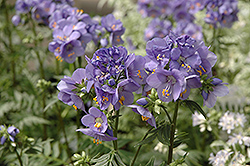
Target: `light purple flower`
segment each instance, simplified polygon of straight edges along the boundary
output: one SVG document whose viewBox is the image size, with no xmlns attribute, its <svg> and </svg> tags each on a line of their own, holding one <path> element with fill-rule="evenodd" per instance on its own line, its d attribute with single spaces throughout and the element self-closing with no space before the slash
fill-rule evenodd
<svg viewBox="0 0 250 166">
<path fill-rule="evenodd" d="M 144 108 L 140 106 L 134 105 L 129 105 L 127 106 L 133 109 L 131 110 L 140 115 L 141 115 L 143 121 L 147 121 L 150 125 L 156 128 L 156 124 L 154 116 L 153 116 L 147 108 Z"/>
<path fill-rule="evenodd" d="M 96 132 L 105 133 L 105 131 L 106 131 L 108 127 L 107 118 L 105 114 L 98 109 L 94 107 L 91 107 L 89 110 L 89 114 L 86 115 L 82 117 L 81 121 L 83 125 L 87 126 L 88 127 L 92 130 Z"/>
<path fill-rule="evenodd" d="M 179 97 L 181 93 L 185 88 L 185 81 L 184 77 L 180 71 L 175 69 L 174 69 L 171 71 L 170 71 L 163 69 L 156 69 L 155 72 L 148 76 L 147 81 L 148 84 L 153 87 L 157 89 L 157 93 L 159 98 L 163 101 L 165 102 L 169 102 L 173 100 L 176 101 Z"/>
<path fill-rule="evenodd" d="M 106 133 L 97 132 L 90 129 L 91 128 L 88 128 L 84 129 L 78 129 L 75 131 L 79 131 L 86 135 L 88 135 L 92 137 L 94 137 L 93 142 L 94 143 L 98 144 L 96 145 L 102 144 L 102 141 L 113 141 L 118 139 L 116 138 L 111 136 Z"/>
<path fill-rule="evenodd" d="M 208 90 L 208 92 L 202 91 L 202 95 L 204 100 L 203 101 L 203 105 L 205 105 L 209 108 L 213 107 L 215 105 L 217 98 L 217 96 L 221 97 L 227 95 L 229 93 L 229 89 L 224 85 L 226 84 L 221 82 L 223 81 L 217 78 L 213 78 L 213 81 L 210 83 L 215 86 L 211 87 L 214 89 L 212 91 Z"/>
<path fill-rule="evenodd" d="M 127 105 L 132 104 L 134 100 L 134 96 L 132 92 L 134 92 L 140 88 L 140 85 L 131 79 L 127 79 L 118 83 L 116 90 L 116 98 L 118 98 L 118 101 L 114 106 L 117 111 L 122 105 Z"/>
</svg>

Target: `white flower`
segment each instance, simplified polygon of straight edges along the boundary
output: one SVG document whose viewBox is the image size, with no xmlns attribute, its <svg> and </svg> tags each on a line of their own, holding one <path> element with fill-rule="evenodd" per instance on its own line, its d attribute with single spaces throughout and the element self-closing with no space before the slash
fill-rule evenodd
<svg viewBox="0 0 250 166">
<path fill-rule="evenodd" d="M 243 139 L 244 145 L 246 146 L 250 146 L 250 137 L 248 136 L 244 136 Z"/>
<path fill-rule="evenodd" d="M 244 123 L 247 121 L 245 115 L 243 114 L 238 113 L 235 115 L 236 119 L 236 126 L 241 125 L 239 126 L 244 127 Z"/>
<path fill-rule="evenodd" d="M 206 127 L 208 131 L 211 131 L 212 129 L 210 125 L 206 125 L 206 120 L 202 114 L 199 114 L 196 110 L 193 115 L 192 113 L 192 118 L 193 122 L 192 125 L 194 126 L 198 126 L 198 124 L 200 128 L 200 132 L 204 132 L 206 129 Z"/>
<path fill-rule="evenodd" d="M 246 159 L 246 157 L 239 152 L 236 152 L 236 153 L 229 164 L 231 166 L 242 166 L 244 163 Z"/>
<path fill-rule="evenodd" d="M 236 122 L 235 118 L 235 114 L 232 112 L 227 111 L 220 119 L 219 121 L 220 121 L 218 125 L 223 128 L 222 129 L 222 130 L 226 130 L 229 135 L 230 133 L 232 132 L 230 131 L 234 129 L 237 122 Z"/>
<path fill-rule="evenodd" d="M 230 145 L 233 145 L 237 143 L 239 143 L 241 146 L 243 144 L 243 140 L 244 136 L 243 137 L 241 133 L 238 134 L 234 133 L 233 132 L 233 136 L 229 136 L 229 140 L 226 142 Z"/>
<path fill-rule="evenodd" d="M 228 157 L 234 152 L 230 152 L 226 150 L 221 150 L 218 152 L 217 153 L 215 157 L 213 153 L 211 153 L 209 159 L 209 163 L 213 165 L 214 166 L 224 166 L 226 162 L 228 159 Z"/>
<path fill-rule="evenodd" d="M 164 144 L 163 145 L 160 141 L 154 148 L 155 151 L 159 151 L 161 153 L 166 153 L 167 152 L 167 148 Z"/>
</svg>

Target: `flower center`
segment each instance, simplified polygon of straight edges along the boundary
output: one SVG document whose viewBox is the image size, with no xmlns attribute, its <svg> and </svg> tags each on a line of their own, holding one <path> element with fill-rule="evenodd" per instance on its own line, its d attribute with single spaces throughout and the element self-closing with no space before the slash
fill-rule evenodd
<svg viewBox="0 0 250 166">
<path fill-rule="evenodd" d="M 150 118 L 142 115 L 141 117 L 143 121 L 146 121 Z"/>
<path fill-rule="evenodd" d="M 125 97 L 123 96 L 122 95 L 119 101 L 120 104 L 123 105 L 123 101 L 125 101 Z"/>
<path fill-rule="evenodd" d="M 95 123 L 94 127 L 99 128 L 102 126 L 103 120 L 99 117 L 95 119 L 96 125 Z"/>
</svg>

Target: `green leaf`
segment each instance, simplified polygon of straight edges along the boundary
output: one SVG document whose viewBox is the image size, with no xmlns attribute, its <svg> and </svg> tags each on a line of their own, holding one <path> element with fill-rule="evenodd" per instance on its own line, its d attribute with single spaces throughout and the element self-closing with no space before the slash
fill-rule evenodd
<svg viewBox="0 0 250 166">
<path fill-rule="evenodd" d="M 167 124 L 162 125 L 159 129 L 157 137 L 160 142 L 166 145 L 169 145 L 170 128 L 170 124 L 166 123 Z"/>
<path fill-rule="evenodd" d="M 145 139 L 136 144 L 135 147 L 138 146 L 152 142 L 157 136 L 157 133 L 155 133 L 151 135 Z"/>
<path fill-rule="evenodd" d="M 60 154 L 59 143 L 60 142 L 55 142 L 53 145 L 53 157 L 57 158 Z"/>
<path fill-rule="evenodd" d="M 44 154 L 45 156 L 49 156 L 51 153 L 51 145 L 49 141 L 47 141 L 44 146 Z"/>
<path fill-rule="evenodd" d="M 158 166 L 165 166 L 166 164 L 166 162 L 164 161 Z"/>
<path fill-rule="evenodd" d="M 122 161 L 120 157 L 117 153 L 113 154 L 115 155 L 116 163 L 117 161 L 118 166 L 126 166 Z"/>
<path fill-rule="evenodd" d="M 154 166 L 155 157 L 153 157 L 155 156 L 151 157 L 150 161 L 144 166 Z"/>
<path fill-rule="evenodd" d="M 194 101 L 190 100 L 183 100 L 185 101 L 181 101 L 185 103 L 188 108 L 189 108 L 192 113 L 196 112 L 194 111 L 196 110 L 202 114 L 205 118 L 207 118 L 206 114 L 202 109 L 199 104 Z"/>
<path fill-rule="evenodd" d="M 45 112 L 53 105 L 60 100 L 57 99 L 59 98 L 55 98 L 51 100 L 50 101 L 46 107 L 45 107 L 43 111 Z"/>
</svg>

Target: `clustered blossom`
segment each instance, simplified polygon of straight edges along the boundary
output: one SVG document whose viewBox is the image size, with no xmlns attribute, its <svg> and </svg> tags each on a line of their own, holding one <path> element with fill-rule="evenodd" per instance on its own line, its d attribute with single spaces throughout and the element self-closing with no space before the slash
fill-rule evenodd
<svg viewBox="0 0 250 166">
<path fill-rule="evenodd" d="M 143 17 L 152 17 L 154 18 L 148 26 L 148 27 L 145 31 L 145 38 L 147 41 L 155 37 L 159 37 L 166 36 L 169 32 L 169 28 L 173 25 L 167 20 L 172 20 L 176 22 L 176 26 L 172 29 L 177 35 L 187 34 L 198 40 L 202 40 L 203 36 L 201 27 L 194 23 L 195 18 L 195 14 L 199 11 L 206 10 L 206 17 L 204 18 L 205 22 L 211 25 L 215 28 L 219 25 L 222 27 L 226 27 L 230 28 L 234 22 L 238 20 L 237 15 L 238 11 L 237 4 L 237 0 L 225 0 L 221 1 L 215 0 L 193 0 L 189 1 L 181 0 L 138 0 L 138 10 Z"/>
<path fill-rule="evenodd" d="M 79 108 L 83 110 L 84 106 L 83 101 L 87 93 L 91 94 L 96 106 L 102 110 L 109 110 L 114 107 L 114 110 L 118 110 L 124 105 L 131 108 L 136 113 L 142 116 L 142 120 L 156 128 L 156 124 L 155 119 L 151 111 L 147 106 L 148 102 L 146 98 L 149 97 L 149 93 L 153 87 L 156 91 L 159 99 L 164 102 L 169 102 L 188 99 L 191 89 L 199 88 L 207 94 L 204 99 L 204 105 L 211 107 L 215 104 L 216 97 L 226 95 L 228 91 L 227 87 L 223 85 L 219 79 L 213 78 L 211 70 L 217 59 L 216 55 L 209 51 L 202 41 L 200 42 L 187 35 L 177 36 L 172 32 L 164 38 L 155 38 L 147 42 L 146 49 L 146 56 L 136 56 L 132 53 L 128 54 L 127 49 L 122 46 L 116 46 L 98 49 L 93 55 L 91 59 L 86 56 L 87 65 L 85 69 L 81 68 L 77 69 L 71 77 L 65 76 L 59 83 L 57 87 L 60 91 L 58 97 L 62 101 L 66 104 Z M 97 139 L 110 140 L 106 138 L 108 129 L 104 114 L 94 107 L 82 118 L 82 123 L 89 128 L 80 131 Z M 112 27 L 108 21 L 106 24 L 108 30 L 114 32 L 122 29 L 119 21 L 112 22 Z M 137 100 L 137 105 L 133 105 L 134 99 L 134 93 L 142 94 L 145 98 Z M 208 97 L 213 95 L 212 100 L 207 100 Z"/>
<path fill-rule="evenodd" d="M 185 34 L 189 35 L 198 40 L 202 40 L 203 36 L 202 34 L 201 27 L 195 24 L 194 22 L 195 16 L 194 18 L 194 13 L 190 12 L 190 1 L 178 0 L 171 0 L 167 1 L 161 0 L 139 0 L 137 4 L 139 12 L 141 13 L 143 17 L 152 17 L 154 18 L 150 23 L 146 29 L 145 32 L 145 36 L 146 42 L 154 37 L 162 37 L 167 35 L 172 27 L 172 23 L 168 20 L 172 20 L 176 22 L 176 26 L 172 29 L 176 34 L 180 35 Z"/>
<path fill-rule="evenodd" d="M 73 4 L 73 0 L 68 1 L 68 0 L 59 1 L 47 0 L 18 0 L 16 3 L 16 11 L 17 13 L 12 19 L 13 24 L 17 26 L 21 20 L 21 16 L 30 12 L 34 20 L 39 23 L 44 24 L 48 26 L 53 30 L 53 41 L 49 43 L 49 51 L 53 52 L 56 57 L 57 61 L 64 61 L 68 63 L 73 63 L 76 59 L 76 58 L 84 55 L 87 44 L 92 40 L 98 47 L 101 46 L 106 47 L 108 44 L 113 45 L 118 45 L 124 42 L 121 37 L 125 31 L 125 29 L 121 21 L 116 19 L 112 14 L 102 17 L 100 23 L 92 18 L 82 10 L 72 6 Z"/>
<path fill-rule="evenodd" d="M 177 36 L 172 32 L 164 38 L 155 38 L 147 42 L 146 49 L 147 54 L 146 57 L 147 60 L 145 66 L 148 71 L 151 71 L 151 73 L 147 78 L 147 84 L 156 89 L 159 97 L 162 101 L 167 102 L 174 100 L 180 99 L 184 100 L 188 98 L 191 89 L 196 88 L 202 88 L 202 95 L 204 99 L 204 105 L 210 108 L 214 106 L 217 96 L 225 96 L 228 92 L 228 88 L 222 83 L 222 81 L 216 78 L 212 78 L 212 74 L 211 70 L 215 63 L 217 59 L 216 55 L 209 51 L 203 42 L 197 41 L 193 38 L 187 35 Z M 203 78 L 206 74 L 207 76 L 205 79 Z"/>
<path fill-rule="evenodd" d="M 244 114 L 236 113 L 238 114 L 236 114 L 232 112 L 227 111 L 220 119 L 218 124 L 222 129 L 223 130 L 227 131 L 228 134 L 230 134 L 232 130 L 233 130 L 238 126 L 244 127 L 244 123 L 246 122 L 246 118 Z"/>
<path fill-rule="evenodd" d="M 214 156 L 213 152 L 212 154 L 211 152 L 209 159 L 209 163 L 213 165 L 214 166 L 218 166 L 225 165 L 228 159 L 233 152 L 232 152 L 225 150 L 221 150 Z"/>
<path fill-rule="evenodd" d="M 238 1 L 236 0 L 225 0 L 221 1 L 213 0 L 211 1 L 207 1 L 205 2 L 207 12 L 206 10 L 206 13 L 205 22 L 212 25 L 216 28 L 219 24 L 222 27 L 226 27 L 230 28 L 234 22 L 238 20 L 237 14 L 238 12 L 238 6 L 237 8 Z"/>
<path fill-rule="evenodd" d="M 0 140 L 2 145 L 5 143 L 8 138 L 13 142 L 15 141 L 15 136 L 20 132 L 19 129 L 15 128 L 17 127 L 11 126 L 6 129 L 7 128 L 3 125 L 1 125 L 0 128 L 0 134 L 1 140 Z"/>
</svg>

